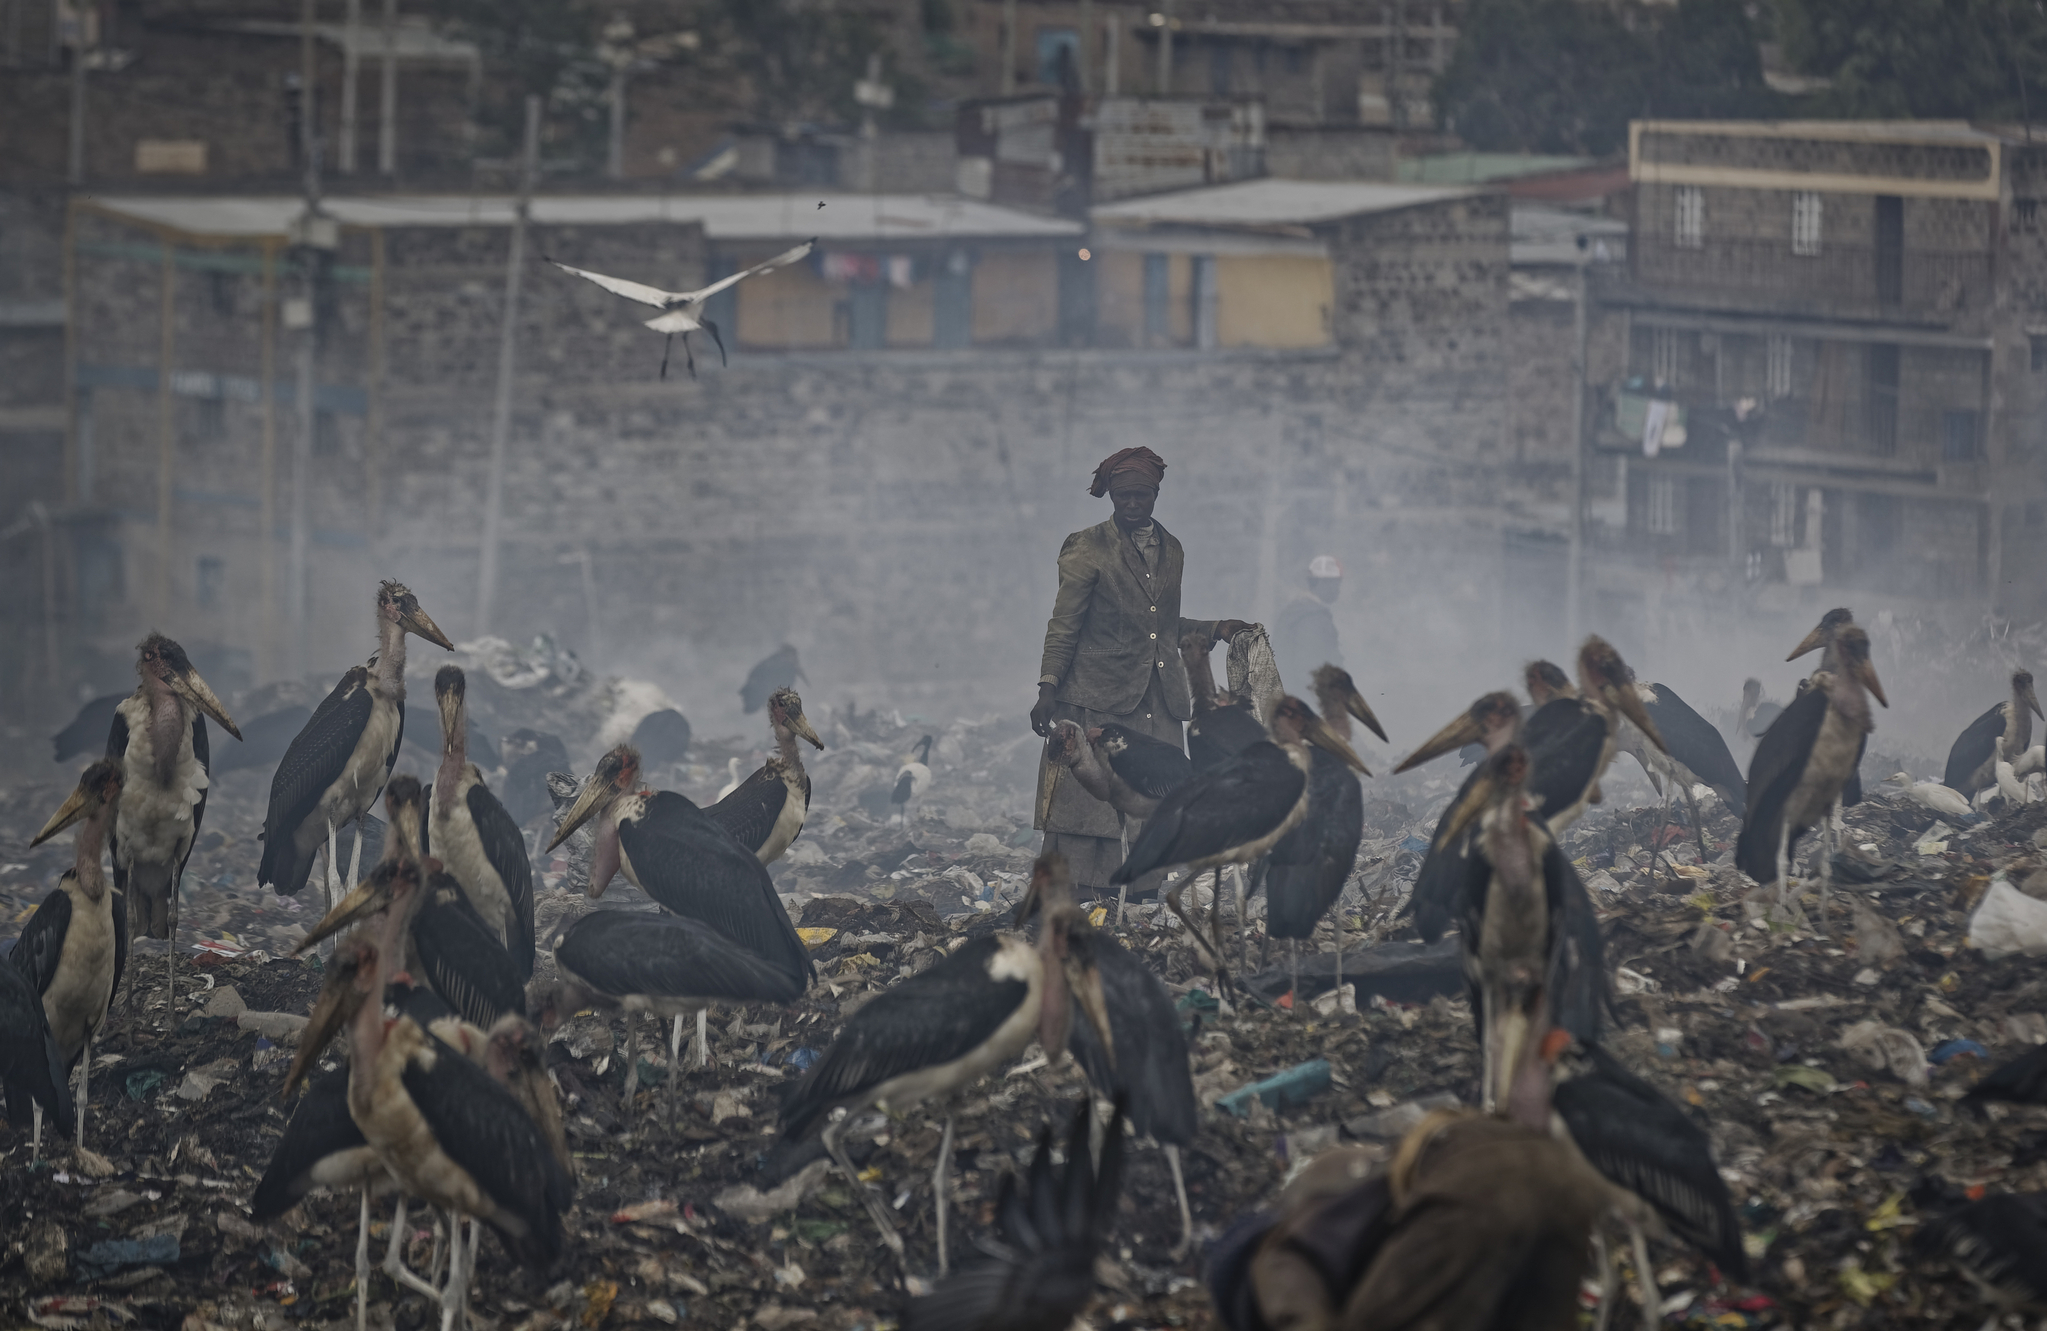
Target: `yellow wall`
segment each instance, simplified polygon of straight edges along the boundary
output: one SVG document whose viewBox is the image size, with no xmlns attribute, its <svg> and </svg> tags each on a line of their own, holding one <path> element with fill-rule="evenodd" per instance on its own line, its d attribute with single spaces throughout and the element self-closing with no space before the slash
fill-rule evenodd
<svg viewBox="0 0 2047 1331">
<path fill-rule="evenodd" d="M 887 292 L 886 344 L 891 347 L 931 347 L 934 334 L 934 285 L 927 277 L 907 289 L 892 288 Z"/>
<path fill-rule="evenodd" d="M 1058 277 L 1056 256 L 1048 252 L 997 252 L 982 254 L 972 274 L 972 340 L 976 345 L 1048 340 L 1057 333 Z"/>
<path fill-rule="evenodd" d="M 1143 295 L 1144 255 L 1123 250 L 1097 253 L 1092 262 L 1096 286 L 1097 346 L 1119 348 L 1136 347 L 1142 344 L 1144 322 Z"/>
<path fill-rule="evenodd" d="M 845 334 L 844 322 L 835 316 L 835 307 L 844 297 L 842 289 L 823 281 L 805 262 L 747 279 L 736 287 L 739 336 L 742 345 L 759 348 L 814 348 L 843 346 Z"/>
<path fill-rule="evenodd" d="M 1220 256 L 1215 260 L 1217 292 L 1217 334 L 1220 345 L 1292 348 L 1324 346 L 1330 341 L 1330 316 L 1333 305 L 1333 279 L 1330 261 L 1316 256 Z"/>
</svg>

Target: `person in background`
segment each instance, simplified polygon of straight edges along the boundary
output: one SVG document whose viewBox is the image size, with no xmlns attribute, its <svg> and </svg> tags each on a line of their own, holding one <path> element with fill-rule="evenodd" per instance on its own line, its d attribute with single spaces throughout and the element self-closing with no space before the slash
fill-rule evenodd
<svg viewBox="0 0 2047 1331">
<path fill-rule="evenodd" d="M 1318 554 L 1308 564 L 1305 591 L 1297 591 L 1277 615 L 1270 641 L 1282 679 L 1291 690 L 1302 691 L 1312 671 L 1323 664 L 1344 665 L 1331 607 L 1339 595 L 1343 572 L 1340 562 L 1331 554 Z"/>
<path fill-rule="evenodd" d="M 1198 630 L 1214 640 L 1249 627 L 1243 620 L 1184 620 L 1180 614 L 1183 546 L 1152 516 L 1166 464 L 1149 448 L 1135 447 L 1113 454 L 1097 467 L 1089 494 L 1110 498 L 1115 509 L 1108 521 L 1066 537 L 1058 558 L 1059 583 L 1043 646 L 1036 704 L 1029 715 L 1034 732 L 1047 737 L 1055 720 L 1072 720 L 1085 729 L 1113 722 L 1179 746 L 1184 744 L 1183 723 L 1192 716 L 1190 689 L 1177 646 L 1183 633 Z M 1058 781 L 1048 808 L 1039 811 L 1037 826 L 1045 833 L 1042 854 L 1064 855 L 1076 885 L 1109 896 L 1109 877 L 1122 861 L 1125 829 L 1115 808 L 1090 796 L 1075 780 Z M 1140 826 L 1132 823 L 1126 833 L 1134 839 Z"/>
</svg>

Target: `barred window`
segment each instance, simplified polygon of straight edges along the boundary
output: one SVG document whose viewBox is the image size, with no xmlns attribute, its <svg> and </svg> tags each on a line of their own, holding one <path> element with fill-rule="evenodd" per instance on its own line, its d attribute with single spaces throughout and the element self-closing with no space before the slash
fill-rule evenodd
<svg viewBox="0 0 2047 1331">
<path fill-rule="evenodd" d="M 1771 546 L 1779 548 L 1790 548 L 1796 544 L 1796 527 L 1798 511 L 1798 489 L 1793 483 L 1773 482 L 1770 487 L 1771 509 L 1769 539 Z"/>
<path fill-rule="evenodd" d="M 1672 388 L 1678 385 L 1682 360 L 1679 330 L 1664 328 L 1652 329 L 1651 352 L 1651 373 L 1654 384 L 1661 387 Z"/>
<path fill-rule="evenodd" d="M 1800 191 L 1793 194 L 1792 229 L 1792 252 L 1800 256 L 1818 256 L 1821 251 L 1822 219 L 1822 196 L 1817 191 Z"/>
<path fill-rule="evenodd" d="M 1647 484 L 1646 527 L 1651 534 L 1670 535 L 1677 533 L 1677 480 L 1671 477 L 1651 476 Z"/>
<path fill-rule="evenodd" d="M 1675 244 L 1684 248 L 1703 248 L 1703 194 L 1701 188 L 1694 186 L 1679 186 L 1675 197 L 1676 211 Z"/>
<path fill-rule="evenodd" d="M 1766 338 L 1766 389 L 1768 397 L 1773 400 L 1788 397 L 1792 389 L 1792 340 L 1788 335 L 1770 334 Z"/>
</svg>

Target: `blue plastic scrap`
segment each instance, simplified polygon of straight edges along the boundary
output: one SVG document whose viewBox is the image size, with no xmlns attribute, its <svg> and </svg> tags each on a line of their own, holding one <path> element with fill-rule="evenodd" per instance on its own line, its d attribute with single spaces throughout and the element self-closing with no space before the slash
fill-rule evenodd
<svg viewBox="0 0 2047 1331">
<path fill-rule="evenodd" d="M 81 1251 L 77 1258 L 78 1274 L 85 1279 L 103 1278 L 126 1266 L 174 1264 L 180 1259 L 180 1241 L 177 1235 L 159 1235 L 140 1239 L 103 1240 Z"/>
<path fill-rule="evenodd" d="M 1946 1040 L 1935 1047 L 1928 1055 L 1930 1062 L 1937 1064 L 1944 1064 L 1957 1057 L 1966 1055 L 1981 1059 L 1988 1058 L 1988 1050 L 1982 1045 L 1972 1040 L 1961 1038 Z"/>
<path fill-rule="evenodd" d="M 1302 1063 L 1261 1081 L 1248 1085 L 1219 1098 L 1215 1103 L 1218 1108 L 1237 1117 L 1248 1117 L 1250 1100 L 1254 1097 L 1274 1109 L 1299 1105 L 1329 1090 L 1332 1084 L 1332 1069 L 1327 1060 L 1318 1058 Z"/>
</svg>

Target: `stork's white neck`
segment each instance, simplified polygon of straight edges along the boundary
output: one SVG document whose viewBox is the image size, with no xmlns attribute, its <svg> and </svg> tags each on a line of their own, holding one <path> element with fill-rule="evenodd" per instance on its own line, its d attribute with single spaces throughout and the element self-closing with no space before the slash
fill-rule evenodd
<svg viewBox="0 0 2047 1331">
<path fill-rule="evenodd" d="M 110 806 L 95 812 L 79 823 L 74 842 L 74 875 L 79 887 L 93 903 L 103 900 L 107 890 L 107 882 L 101 866 L 101 858 L 105 848 L 113 811 Z"/>
<path fill-rule="evenodd" d="M 148 706 L 148 727 L 154 767 L 152 774 L 158 784 L 168 786 L 174 779 L 181 748 L 181 732 L 192 724 L 184 703 L 164 680 L 151 675 L 144 675 L 143 689 Z"/>
<path fill-rule="evenodd" d="M 380 689 L 388 696 L 402 703 L 405 696 L 404 671 L 406 656 L 406 631 L 401 625 L 383 616 L 380 609 L 379 620 L 379 652 L 374 671 Z"/>
<path fill-rule="evenodd" d="M 464 702 L 458 700 L 453 707 L 449 718 L 445 721 L 444 752 L 435 780 L 435 798 L 438 803 L 444 805 L 453 800 L 466 763 L 466 708 Z"/>
<path fill-rule="evenodd" d="M 798 745 L 799 741 L 793 729 L 778 719 L 773 726 L 778 755 L 786 766 L 785 770 L 800 775 L 804 769 Z"/>
</svg>

